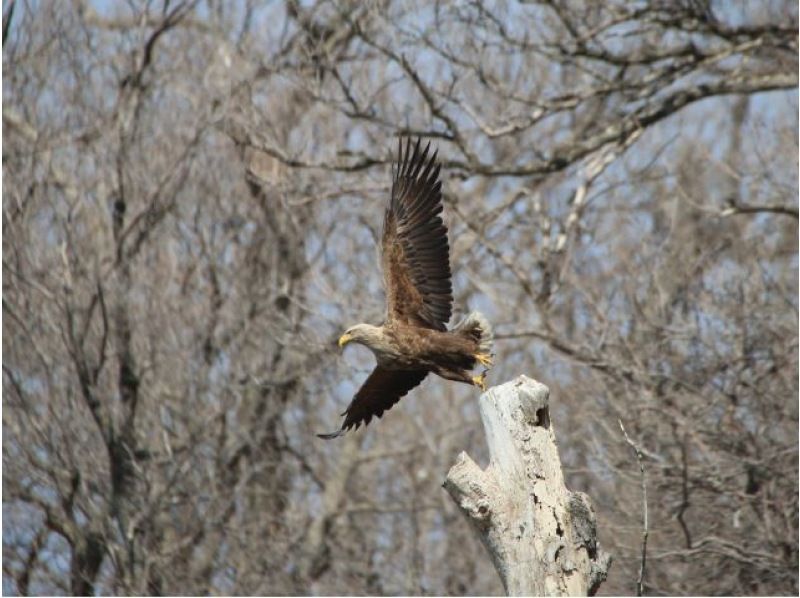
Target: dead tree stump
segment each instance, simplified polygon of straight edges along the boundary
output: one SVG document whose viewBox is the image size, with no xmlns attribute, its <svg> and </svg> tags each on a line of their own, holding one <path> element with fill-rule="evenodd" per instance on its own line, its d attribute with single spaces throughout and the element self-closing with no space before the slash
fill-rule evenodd
<svg viewBox="0 0 800 598">
<path fill-rule="evenodd" d="M 490 465 L 483 471 L 465 452 L 461 453 L 448 473 L 444 486 L 475 529 L 491 557 L 508 595 L 593 595 L 607 575 L 612 557 L 602 551 L 597 542 L 595 516 L 589 497 L 580 492 L 570 492 L 565 486 L 554 433 L 549 414 L 549 388 L 525 375 L 515 380 L 492 388 L 480 397 L 480 410 L 490 453 Z"/>
</svg>

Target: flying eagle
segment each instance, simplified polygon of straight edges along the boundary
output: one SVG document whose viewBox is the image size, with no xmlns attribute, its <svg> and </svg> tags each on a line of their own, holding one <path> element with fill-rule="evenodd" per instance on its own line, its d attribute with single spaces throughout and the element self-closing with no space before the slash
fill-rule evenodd
<svg viewBox="0 0 800 598">
<path fill-rule="evenodd" d="M 385 213 L 381 245 L 387 308 L 384 325 L 358 324 L 347 329 L 338 342 L 341 349 L 349 342 L 364 344 L 375 354 L 377 364 L 344 413 L 345 418 L 340 431 L 318 436 L 328 439 L 337 437 L 352 428 L 368 424 L 374 416 L 379 418 L 430 373 L 485 389 L 486 369 L 477 377 L 469 372 L 480 364 L 487 368 L 492 366 L 492 331 L 486 317 L 474 311 L 451 330 L 447 330 L 453 303 L 447 229 L 439 215 L 443 209 L 436 152 L 428 158 L 430 143 L 421 151 L 419 138 L 413 148 L 409 138 L 404 149 L 401 138 L 389 204 Z"/>
</svg>

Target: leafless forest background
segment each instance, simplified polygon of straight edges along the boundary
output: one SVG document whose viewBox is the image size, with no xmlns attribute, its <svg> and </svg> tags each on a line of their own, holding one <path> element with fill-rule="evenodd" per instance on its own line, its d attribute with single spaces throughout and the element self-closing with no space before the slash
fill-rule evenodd
<svg viewBox="0 0 800 598">
<path fill-rule="evenodd" d="M 588 492 L 597 507 L 600 543 L 616 558 L 602 593 L 632 593 L 638 571 L 641 525 L 638 467 L 616 424 L 619 417 L 644 453 L 650 501 L 650 537 L 645 591 L 649 594 L 796 594 L 798 590 L 798 18 L 796 1 L 659 0 L 491 2 L 344 1 L 3 2 L 3 590 L 5 594 L 498 594 L 502 587 L 486 555 L 440 485 L 457 452 L 486 456 L 474 389 L 431 378 L 377 423 L 330 444 L 313 435 L 339 426 L 339 415 L 372 365 L 363 347 L 338 354 L 334 340 L 352 322 L 381 322 L 383 302 L 375 248 L 399 134 L 430 138 L 442 157 L 457 306 L 486 311 L 499 333 L 492 384 L 526 373 L 551 387 L 553 420 L 570 489 Z"/>
</svg>

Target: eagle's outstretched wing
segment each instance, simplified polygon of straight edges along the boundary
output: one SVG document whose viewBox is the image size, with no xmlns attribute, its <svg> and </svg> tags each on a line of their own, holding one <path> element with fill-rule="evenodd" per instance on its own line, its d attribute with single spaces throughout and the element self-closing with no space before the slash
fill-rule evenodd
<svg viewBox="0 0 800 598">
<path fill-rule="evenodd" d="M 379 418 L 413 388 L 419 385 L 429 372 L 422 370 L 390 370 L 377 366 L 364 383 L 344 413 L 345 419 L 340 430 L 329 434 L 318 434 L 319 438 L 329 439 L 338 437 L 351 428 L 357 429 L 361 424 L 368 425 L 373 416 Z"/>
<path fill-rule="evenodd" d="M 439 215 L 442 211 L 441 183 L 438 179 L 440 168 L 436 163 L 436 152 L 428 159 L 429 144 L 420 152 L 420 139 L 413 148 L 409 138 L 404 153 L 402 139 L 400 143 L 398 162 L 395 169 L 391 197 L 385 216 L 381 247 L 387 302 L 387 324 L 397 322 L 444 331 L 451 315 L 453 303 L 447 229 Z"/>
</svg>

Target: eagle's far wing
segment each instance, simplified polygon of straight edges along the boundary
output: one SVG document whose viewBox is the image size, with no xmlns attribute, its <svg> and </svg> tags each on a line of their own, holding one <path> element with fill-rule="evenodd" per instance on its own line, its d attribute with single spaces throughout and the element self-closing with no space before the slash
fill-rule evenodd
<svg viewBox="0 0 800 598">
<path fill-rule="evenodd" d="M 390 370 L 377 366 L 361 387 L 343 415 L 345 419 L 340 430 L 329 434 L 317 434 L 322 438 L 329 439 L 338 437 L 351 428 L 357 429 L 361 424 L 368 425 L 373 416 L 379 418 L 413 388 L 419 385 L 426 376 L 428 371 L 420 370 Z"/>
<path fill-rule="evenodd" d="M 385 215 L 381 247 L 387 302 L 387 323 L 397 322 L 444 331 L 451 315 L 453 303 L 447 229 L 439 215 L 443 209 L 439 176 L 440 166 L 436 164 L 436 152 L 428 159 L 429 144 L 420 152 L 420 139 L 412 149 L 410 138 L 404 150 L 401 139 L 398 160 L 395 170 L 390 201 Z"/>
</svg>

